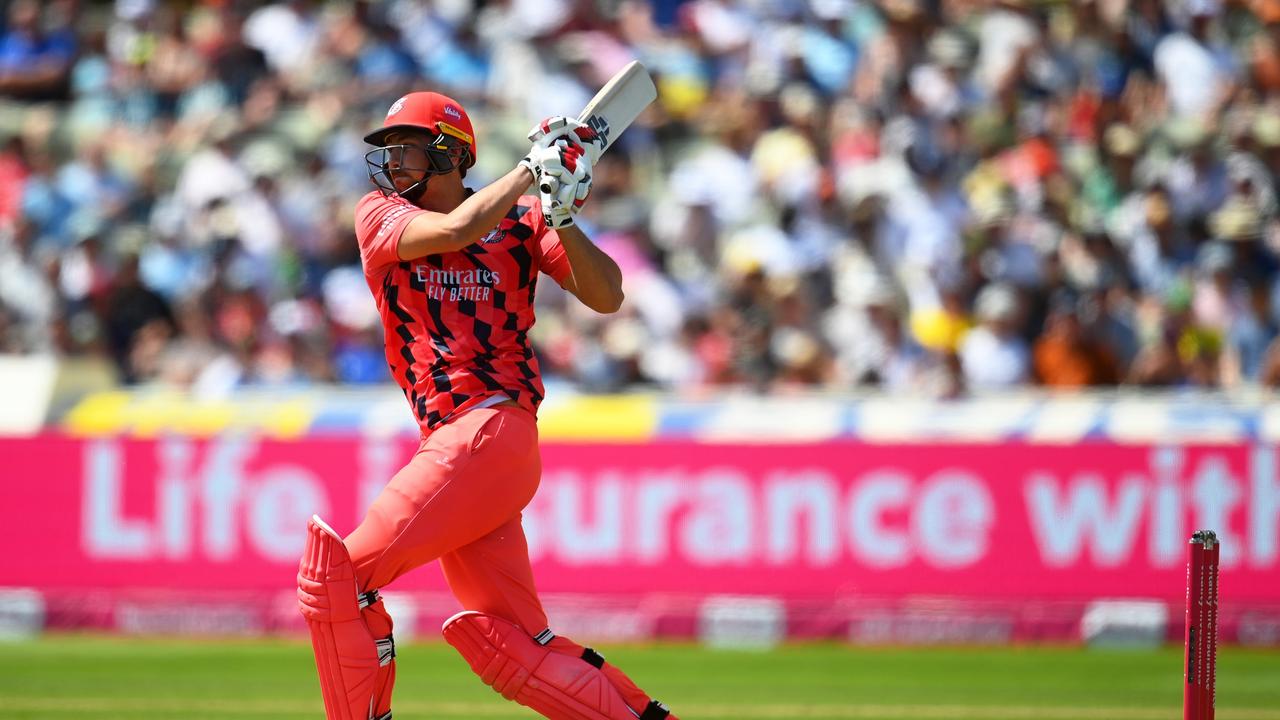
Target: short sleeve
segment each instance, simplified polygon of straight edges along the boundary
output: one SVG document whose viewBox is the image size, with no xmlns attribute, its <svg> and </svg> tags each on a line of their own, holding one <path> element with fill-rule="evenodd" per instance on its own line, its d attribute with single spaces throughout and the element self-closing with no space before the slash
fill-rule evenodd
<svg viewBox="0 0 1280 720">
<path fill-rule="evenodd" d="M 355 228 L 365 275 L 372 276 L 389 266 L 399 262 L 398 245 L 403 231 L 412 219 L 425 212 L 398 198 L 385 196 L 378 192 L 371 192 L 358 202 L 355 215 Z"/>
<path fill-rule="evenodd" d="M 563 286 L 570 273 L 571 267 L 561 240 L 555 230 L 547 227 L 542 213 L 540 202 L 535 199 L 530 219 L 535 231 L 534 235 L 536 248 L 539 254 L 541 271 L 552 277 L 559 284 Z"/>
</svg>

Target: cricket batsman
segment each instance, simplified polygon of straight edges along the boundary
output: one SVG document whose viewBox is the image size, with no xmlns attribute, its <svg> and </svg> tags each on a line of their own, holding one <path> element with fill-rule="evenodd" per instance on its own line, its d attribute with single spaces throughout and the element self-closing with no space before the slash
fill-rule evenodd
<svg viewBox="0 0 1280 720">
<path fill-rule="evenodd" d="M 462 182 L 478 153 L 472 125 L 462 105 L 435 92 L 413 92 L 392 104 L 382 126 L 364 139 L 376 148 L 365 156 L 375 189 L 359 200 L 354 218 L 364 273 L 384 323 L 387 362 L 422 430 L 416 454 L 388 483 L 357 528 L 344 540 L 316 516 L 311 521 L 297 580 L 300 608 L 309 625 L 328 720 L 389 720 L 395 674 L 393 625 L 378 592 L 412 569 L 439 559 L 447 583 L 465 610 L 444 623 L 443 636 L 493 690 L 554 720 L 675 720 L 675 716 L 597 653 L 553 632 L 535 589 L 520 513 L 537 490 L 541 472 L 536 415 L 544 390 L 529 339 L 539 272 L 548 275 L 587 306 L 602 313 L 616 312 L 623 298 L 620 268 L 573 224 L 590 191 L 592 163 L 600 153 L 597 133 L 575 120 L 558 116 L 541 122 L 530 135 L 532 148 L 513 170 L 481 190 L 472 192 Z M 539 196 L 524 194 L 532 182 L 555 178 Z"/>
</svg>

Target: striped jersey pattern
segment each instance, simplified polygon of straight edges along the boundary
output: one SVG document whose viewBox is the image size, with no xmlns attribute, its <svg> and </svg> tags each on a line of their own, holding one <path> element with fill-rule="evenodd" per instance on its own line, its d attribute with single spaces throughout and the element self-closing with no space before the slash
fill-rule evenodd
<svg viewBox="0 0 1280 720">
<path fill-rule="evenodd" d="M 545 225 L 537 196 L 522 196 L 497 226 L 463 250 L 401 261 L 395 250 L 406 225 L 424 211 L 399 197 L 370 192 L 356 205 L 356 228 L 365 275 L 384 324 L 385 351 L 390 371 L 404 392 L 424 435 L 465 411 L 496 395 L 511 399 L 535 413 L 544 395 L 538 363 L 527 336 L 534 322 L 534 299 L 540 271 L 562 283 L 570 268 L 557 234 Z"/>
</svg>

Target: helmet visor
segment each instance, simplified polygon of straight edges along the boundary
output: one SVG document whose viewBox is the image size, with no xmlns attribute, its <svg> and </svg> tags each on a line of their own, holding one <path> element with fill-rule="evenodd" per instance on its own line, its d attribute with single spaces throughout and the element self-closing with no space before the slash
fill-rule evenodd
<svg viewBox="0 0 1280 720">
<path fill-rule="evenodd" d="M 388 145 L 369 151 L 365 156 L 369 177 L 384 194 L 396 194 L 405 195 L 424 185 L 430 175 L 445 174 L 457 168 L 464 167 L 470 155 L 468 147 L 457 140 L 442 133 L 431 143 L 422 145 L 411 143 Z"/>
</svg>

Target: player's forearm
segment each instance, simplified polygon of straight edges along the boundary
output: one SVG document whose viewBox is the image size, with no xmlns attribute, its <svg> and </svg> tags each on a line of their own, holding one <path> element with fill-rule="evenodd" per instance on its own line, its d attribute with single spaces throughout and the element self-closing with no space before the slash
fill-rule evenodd
<svg viewBox="0 0 1280 720">
<path fill-rule="evenodd" d="M 585 305 L 600 313 L 613 313 L 619 309 L 624 299 L 621 270 L 613 259 L 601 250 L 574 225 L 557 230 L 570 265 L 574 293 Z"/>
<path fill-rule="evenodd" d="M 517 167 L 502 178 L 474 193 L 449 214 L 425 213 L 418 216 L 406 227 L 398 248 L 400 260 L 409 260 L 436 254 L 460 250 L 475 242 L 498 224 L 533 181 L 533 175 L 524 167 Z"/>
<path fill-rule="evenodd" d="M 447 216 L 454 233 L 461 243 L 456 249 L 460 249 L 474 242 L 497 225 L 520 197 L 527 191 L 534 178 L 529 169 L 517 167 L 498 180 L 471 195 Z"/>
</svg>

